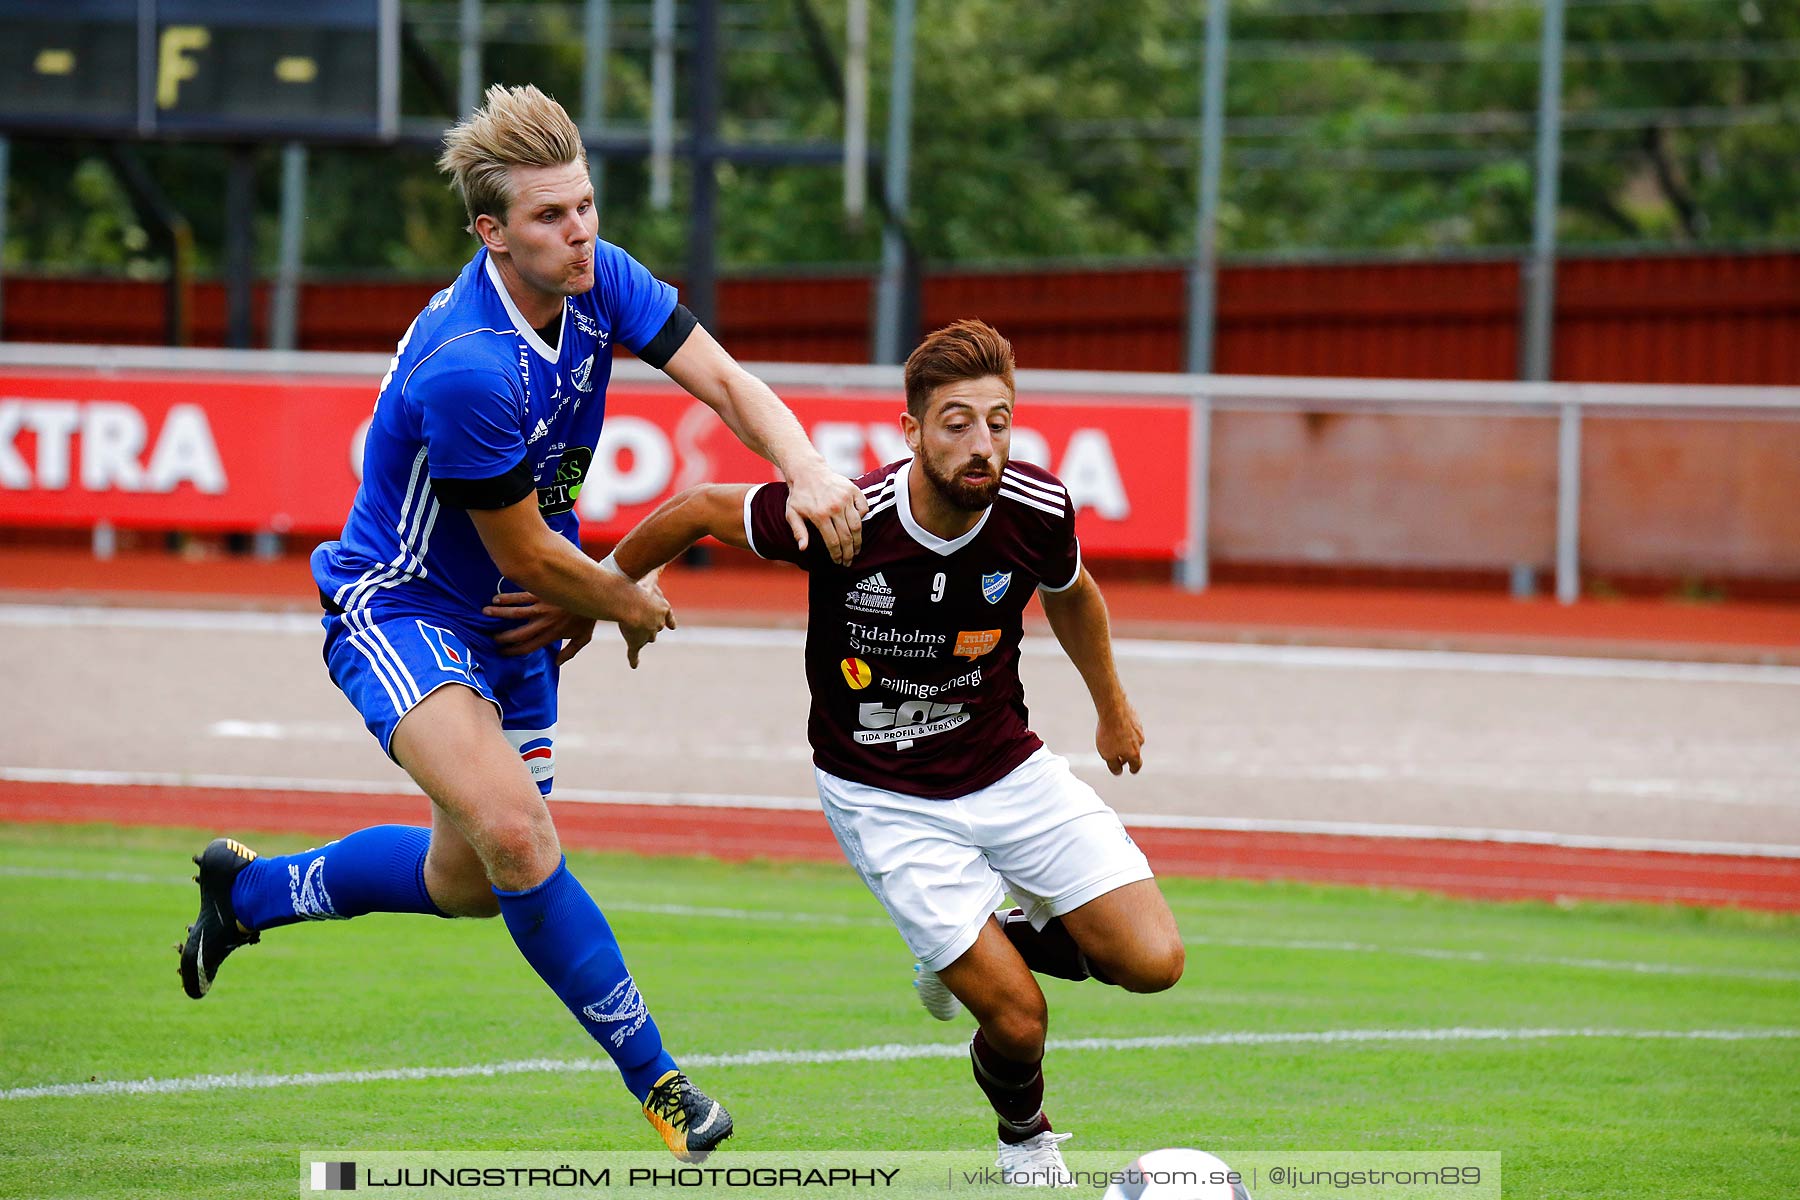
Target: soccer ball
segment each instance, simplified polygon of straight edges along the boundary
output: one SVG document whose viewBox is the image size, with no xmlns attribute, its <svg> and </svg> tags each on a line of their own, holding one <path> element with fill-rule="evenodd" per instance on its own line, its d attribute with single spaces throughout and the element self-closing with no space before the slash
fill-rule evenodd
<svg viewBox="0 0 1800 1200">
<path fill-rule="evenodd" d="M 1110 1183 L 1104 1194 L 1104 1200 L 1251 1200 L 1240 1176 L 1213 1154 L 1193 1149 L 1170 1148 L 1152 1151 L 1139 1156 Z"/>
</svg>

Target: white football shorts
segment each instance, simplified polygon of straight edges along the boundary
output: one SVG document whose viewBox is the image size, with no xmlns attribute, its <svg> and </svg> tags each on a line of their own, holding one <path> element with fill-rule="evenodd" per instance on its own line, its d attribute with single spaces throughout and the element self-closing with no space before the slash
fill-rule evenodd
<svg viewBox="0 0 1800 1200">
<path fill-rule="evenodd" d="M 937 970 L 955 961 L 973 945 L 983 924 L 1009 894 L 1036 927 L 1126 884 L 1153 877 L 1148 862 L 1116 814 L 1089 785 L 1073 775 L 1065 759 L 1043 748 L 991 786 L 953 800 L 922 799 L 849 781 L 814 767 L 824 813 L 846 857 L 886 909 L 911 951 L 928 969 Z"/>
</svg>

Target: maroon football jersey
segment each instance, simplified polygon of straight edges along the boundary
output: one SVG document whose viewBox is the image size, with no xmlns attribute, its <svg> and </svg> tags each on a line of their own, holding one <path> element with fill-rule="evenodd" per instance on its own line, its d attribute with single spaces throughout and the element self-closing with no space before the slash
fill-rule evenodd
<svg viewBox="0 0 1800 1200">
<path fill-rule="evenodd" d="M 857 480 L 869 502 L 860 554 L 849 568 L 834 564 L 815 530 L 805 552 L 798 550 L 785 516 L 786 484 L 766 484 L 752 492 L 746 504 L 746 533 L 759 556 L 796 563 L 809 571 L 809 619 L 805 659 L 812 700 L 808 734 L 818 767 L 845 779 L 918 797 L 949 800 L 997 782 L 1042 745 L 1031 731 L 1017 668 L 1024 607 L 1037 587 L 1061 591 L 1074 583 L 1081 569 L 1073 507 L 1066 490 L 1054 476 L 1035 466 L 1013 462 L 1004 469 L 997 497 L 970 532 L 948 542 L 917 525 L 908 500 L 910 459 L 884 467 Z"/>
</svg>

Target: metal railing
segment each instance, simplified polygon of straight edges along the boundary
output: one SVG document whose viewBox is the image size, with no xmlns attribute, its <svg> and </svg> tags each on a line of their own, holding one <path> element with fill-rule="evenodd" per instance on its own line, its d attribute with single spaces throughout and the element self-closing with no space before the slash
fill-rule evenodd
<svg viewBox="0 0 1800 1200">
<path fill-rule="evenodd" d="M 1190 409 L 1187 546 L 1177 565 L 1178 579 L 1192 591 L 1206 588 L 1209 574 L 1208 530 L 1213 417 L 1220 412 L 1344 413 L 1555 418 L 1558 422 L 1555 566 L 1557 600 L 1570 604 L 1581 594 L 1579 569 L 1582 426 L 1588 415 L 1800 420 L 1800 387 L 1457 381 L 1022 370 L 1016 376 L 1017 389 L 1037 403 L 1078 396 L 1085 405 L 1165 403 Z M 380 378 L 390 360 L 379 354 L 0 343 L 0 367 L 65 368 L 93 371 L 172 371 Z M 884 365 L 748 363 L 747 368 L 777 390 L 892 392 L 898 405 L 904 390 L 901 369 Z M 635 359 L 617 360 L 612 379 L 622 383 L 666 382 L 666 376 Z"/>
</svg>

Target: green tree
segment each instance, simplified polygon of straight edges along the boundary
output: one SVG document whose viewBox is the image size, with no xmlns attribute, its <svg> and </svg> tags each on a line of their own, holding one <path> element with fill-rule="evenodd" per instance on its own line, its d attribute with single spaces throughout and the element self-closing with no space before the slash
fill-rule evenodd
<svg viewBox="0 0 1800 1200">
<path fill-rule="evenodd" d="M 1518 247 L 1529 240 L 1540 6 L 1521 0 L 1235 0 L 1221 235 L 1227 253 L 1436 252 Z M 1191 246 L 1202 6 L 1190 0 L 1044 0 L 919 0 L 910 223 L 926 258 L 945 263 L 1182 255 Z M 1800 5 L 1769 0 L 1569 0 L 1561 232 L 1566 243 L 1696 246 L 1794 240 L 1800 224 Z M 468 257 L 461 207 L 434 170 L 431 146 L 316 148 L 311 155 L 305 261 L 314 272 L 445 275 Z M 7 266 L 156 273 L 164 265 L 95 147 L 19 138 L 14 147 Z M 799 263 L 867 265 L 879 254 L 878 223 L 844 218 L 838 167 L 724 167 L 720 171 L 720 260 L 740 268 Z M 842 114 L 802 36 L 800 0 L 748 0 L 725 7 L 724 136 L 747 140 L 835 140 Z M 581 5 L 561 0 L 492 4 L 484 73 L 503 82 L 535 81 L 579 111 Z M 643 161 L 608 163 L 602 233 L 666 272 L 684 260 L 686 166 L 677 167 L 675 207 L 652 211 Z M 193 144 L 139 149 L 152 173 L 195 226 L 202 269 L 215 267 L 223 237 L 224 151 Z M 618 4 L 608 73 L 608 122 L 641 129 L 649 109 L 647 6 Z M 434 0 L 405 6 L 418 37 L 454 77 L 455 4 Z M 872 5 L 872 132 L 884 130 L 890 6 Z M 259 245 L 265 267 L 273 263 L 278 155 L 259 150 Z M 418 120 L 448 122 L 440 91 L 415 66 L 403 81 L 406 110 Z M 842 48 L 842 5 L 813 0 L 831 42 Z"/>
</svg>

